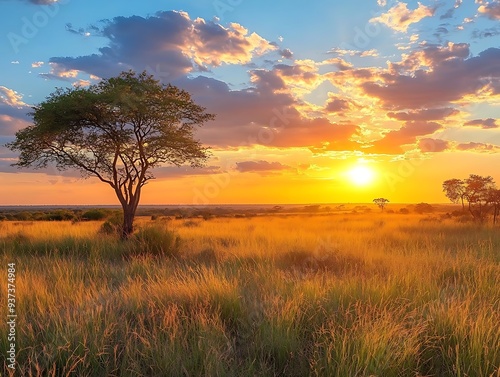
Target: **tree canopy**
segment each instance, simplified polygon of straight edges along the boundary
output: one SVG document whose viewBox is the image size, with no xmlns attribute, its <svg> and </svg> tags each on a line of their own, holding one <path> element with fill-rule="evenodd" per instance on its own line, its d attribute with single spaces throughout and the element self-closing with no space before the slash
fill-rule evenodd
<svg viewBox="0 0 500 377">
<path fill-rule="evenodd" d="M 139 74 L 129 71 L 86 88 L 58 89 L 47 97 L 45 101 L 32 108 L 33 124 L 17 132 L 15 141 L 7 145 L 13 150 L 21 152 L 16 166 L 23 167 L 43 168 L 52 163 L 60 170 L 72 168 L 79 170 L 84 177 L 94 176 L 112 187 L 124 211 L 124 221 L 122 235 L 125 239 L 133 230 L 133 221 L 143 186 L 154 177 L 152 169 L 164 164 L 181 165 L 188 163 L 193 167 L 202 167 L 209 156 L 209 150 L 194 138 L 194 128 L 214 118 L 192 100 L 190 94 L 172 85 L 163 85 L 145 72 Z"/>
<path fill-rule="evenodd" d="M 389 201 L 388 199 L 384 198 L 375 198 L 377 199 L 373 199 L 373 202 L 383 211 L 385 207 Z"/>
<path fill-rule="evenodd" d="M 500 190 L 497 189 L 494 179 L 490 176 L 482 176 L 474 174 L 470 174 L 468 178 L 463 180 L 459 179 L 452 179 L 446 180 L 443 184 L 443 190 L 445 194 L 452 202 L 457 203 L 461 199 L 463 211 L 465 208 L 465 202 L 467 202 L 469 212 L 476 221 L 484 222 L 493 208 L 493 221 L 495 222 L 500 210 Z"/>
</svg>

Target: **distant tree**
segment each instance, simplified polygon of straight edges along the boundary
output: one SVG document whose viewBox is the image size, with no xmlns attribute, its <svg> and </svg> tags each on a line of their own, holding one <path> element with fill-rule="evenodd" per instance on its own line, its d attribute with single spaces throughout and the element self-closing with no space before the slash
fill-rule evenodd
<svg viewBox="0 0 500 377">
<path fill-rule="evenodd" d="M 434 211 L 434 209 L 431 204 L 425 203 L 419 203 L 415 205 L 414 210 L 416 213 L 421 214 L 426 213 L 430 213 Z"/>
<path fill-rule="evenodd" d="M 495 182 L 491 176 L 482 177 L 482 176 L 471 174 L 465 181 L 465 197 L 468 202 L 469 211 L 475 220 L 482 222 L 486 219 L 487 215 L 493 206 L 492 203 L 492 198 L 491 194 L 492 190 L 496 189 Z"/>
<path fill-rule="evenodd" d="M 389 204 L 389 200 L 385 198 L 377 198 L 372 201 L 382 210 L 380 211 L 384 211 L 385 206 L 386 206 L 388 202 Z"/>
<path fill-rule="evenodd" d="M 205 113 L 205 109 L 195 104 L 188 93 L 172 85 L 164 86 L 145 72 L 140 74 L 130 71 L 85 88 L 58 89 L 43 102 L 33 108 L 34 124 L 17 132 L 15 141 L 7 145 L 13 150 L 21 152 L 16 166 L 25 167 L 44 168 L 51 162 L 60 170 L 71 168 L 79 170 L 84 177 L 93 176 L 106 183 L 113 189 L 123 209 L 122 238 L 127 238 L 133 231 L 133 222 L 144 185 L 154 177 L 150 170 L 163 164 L 181 165 L 188 162 L 193 167 L 202 166 L 210 153 L 193 136 L 194 127 L 213 119 L 213 115 Z"/>
<path fill-rule="evenodd" d="M 490 199 L 493 209 L 493 223 L 495 226 L 498 217 L 500 214 L 500 190 L 498 189 L 491 189 L 489 193 Z"/>
<path fill-rule="evenodd" d="M 464 203 L 466 192 L 465 181 L 458 179 L 450 179 L 443 182 L 443 190 L 448 199 L 454 203 L 458 203 L 461 202 L 462 206 L 462 210 L 465 211 L 465 203 Z"/>
</svg>

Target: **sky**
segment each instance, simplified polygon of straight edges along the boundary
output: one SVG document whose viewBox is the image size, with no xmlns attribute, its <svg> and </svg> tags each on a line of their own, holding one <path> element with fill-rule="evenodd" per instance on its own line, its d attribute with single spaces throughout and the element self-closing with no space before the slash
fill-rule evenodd
<svg viewBox="0 0 500 377">
<path fill-rule="evenodd" d="M 204 168 L 163 166 L 154 171 L 156 178 L 144 188 L 141 204 L 332 203 L 365 203 L 382 196 L 394 203 L 447 202 L 440 185 L 448 178 L 467 178 L 469 174 L 492 175 L 500 185 L 500 0 L 441 0 L 405 1 L 377 0 L 341 1 L 319 0 L 306 2 L 246 0 L 123 1 L 69 0 L 0 0 L 3 17 L 0 29 L 0 205 L 25 205 L 118 204 L 111 188 L 95 179 L 83 179 L 74 171 L 16 169 L 17 154 L 3 146 L 14 139 L 15 132 L 31 124 L 30 111 L 58 87 L 89 86 L 127 70 L 146 71 L 165 84 L 170 83 L 188 91 L 195 101 L 217 117 L 196 131 L 196 138 L 212 149 L 212 157 Z"/>
</svg>

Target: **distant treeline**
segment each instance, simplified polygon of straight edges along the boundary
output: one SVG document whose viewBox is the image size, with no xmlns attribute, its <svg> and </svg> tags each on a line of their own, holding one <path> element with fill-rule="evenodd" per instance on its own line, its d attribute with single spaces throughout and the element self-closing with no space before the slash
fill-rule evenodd
<svg viewBox="0 0 500 377">
<path fill-rule="evenodd" d="M 313 213 L 319 214 L 340 213 L 370 213 L 374 208 L 370 205 L 309 205 L 292 207 L 276 205 L 250 208 L 238 208 L 228 206 L 220 207 L 190 207 L 158 208 L 144 207 L 138 209 L 137 216 L 150 216 L 152 220 L 163 219 L 177 219 L 202 218 L 206 220 L 218 217 L 251 217 L 259 215 L 274 214 L 287 215 Z M 14 207 L 8 209 L 0 210 L 0 221 L 71 221 L 75 222 L 84 221 L 102 221 L 119 218 L 123 215 L 119 209 L 107 208 L 72 209 L 68 208 L 64 209 L 39 209 L 27 210 L 26 208 L 18 209 Z M 422 214 L 442 211 L 447 209 L 425 203 L 419 203 L 387 210 L 385 214 L 407 214 L 411 213 Z"/>
</svg>

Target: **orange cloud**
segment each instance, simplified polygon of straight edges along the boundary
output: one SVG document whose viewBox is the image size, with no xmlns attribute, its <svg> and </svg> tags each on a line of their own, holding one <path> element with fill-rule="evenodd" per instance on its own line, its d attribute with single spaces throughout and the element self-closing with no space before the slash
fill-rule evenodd
<svg viewBox="0 0 500 377">
<path fill-rule="evenodd" d="M 423 138 L 419 140 L 417 145 L 420 150 L 425 153 L 426 152 L 443 152 L 449 149 L 450 147 L 450 142 L 449 142 L 445 140 L 429 138 Z"/>
<path fill-rule="evenodd" d="M 491 2 L 486 2 L 478 8 L 479 13 L 481 13 L 493 20 L 500 20 L 500 3 L 498 0 L 494 0 Z"/>
<path fill-rule="evenodd" d="M 245 64 L 250 62 L 254 56 L 258 56 L 270 51 L 277 50 L 277 46 L 269 42 L 254 32 L 250 34 L 248 30 L 239 24 L 232 22 L 228 28 L 214 22 L 207 22 L 201 18 L 197 18 L 193 23 L 193 28 L 188 40 L 191 44 L 190 48 L 184 49 L 184 53 L 192 58 L 195 63 L 201 66 L 206 65 L 218 66 L 224 63 L 229 64 Z M 185 15 L 189 20 L 189 15 Z"/>
<path fill-rule="evenodd" d="M 275 173 L 281 171 L 292 170 L 292 168 L 279 162 L 270 162 L 263 160 L 257 161 L 245 161 L 236 163 L 236 168 L 239 172 L 244 173 L 257 173 L 267 175 L 271 173 Z"/>
<path fill-rule="evenodd" d="M 397 130 L 392 130 L 385 134 L 383 138 L 372 143 L 372 146 L 366 149 L 366 152 L 386 154 L 398 154 L 403 152 L 401 146 L 415 143 L 418 136 L 422 136 L 429 135 L 442 128 L 441 124 L 434 122 L 417 122 L 413 121 L 411 122 L 406 122 L 404 126 Z"/>
<path fill-rule="evenodd" d="M 426 17 L 432 16 L 434 13 L 434 9 L 423 5 L 419 2 L 417 9 L 413 10 L 408 9 L 407 4 L 403 2 L 399 2 L 385 13 L 369 20 L 373 23 L 377 22 L 382 23 L 394 30 L 400 32 L 406 32 L 408 28 L 411 24 L 417 23 Z"/>
</svg>

